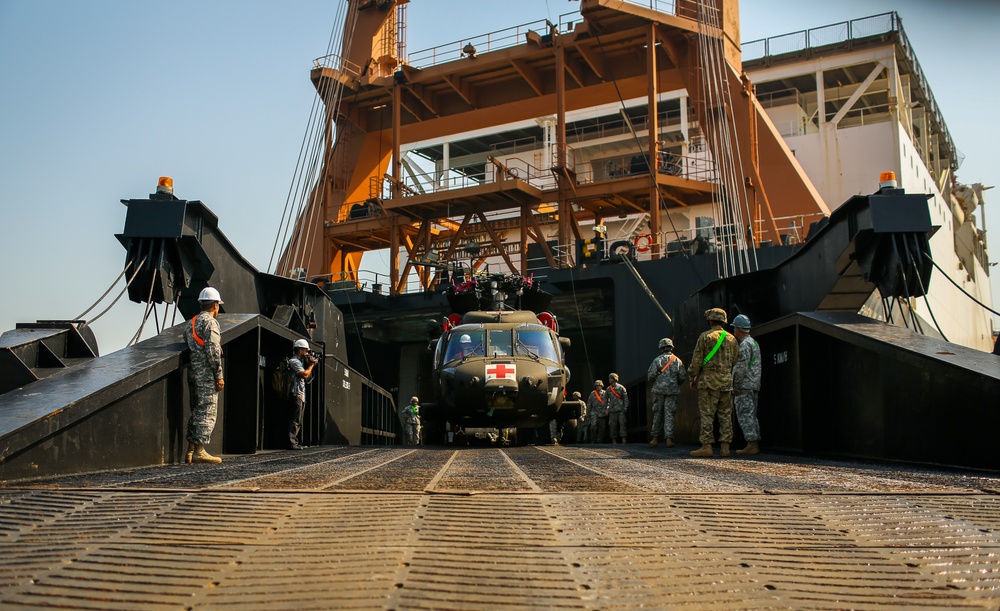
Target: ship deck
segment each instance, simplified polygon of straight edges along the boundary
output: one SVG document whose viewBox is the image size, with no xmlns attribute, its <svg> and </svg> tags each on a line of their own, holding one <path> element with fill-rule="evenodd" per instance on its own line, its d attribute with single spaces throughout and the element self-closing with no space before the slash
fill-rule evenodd
<svg viewBox="0 0 1000 611">
<path fill-rule="evenodd" d="M 771 609 L 996 608 L 1000 599 L 1000 474 L 765 454 L 749 458 L 691 459 L 688 446 L 669 449 L 636 444 L 620 446 L 530 446 L 511 448 L 387 448 L 335 446 L 227 457 L 221 465 L 171 465 L 7 484 L 0 491 L 0 603 L 6 608 L 53 606 L 72 609 L 315 608 L 423 609 L 462 608 L 560 609 L 657 608 Z"/>
</svg>

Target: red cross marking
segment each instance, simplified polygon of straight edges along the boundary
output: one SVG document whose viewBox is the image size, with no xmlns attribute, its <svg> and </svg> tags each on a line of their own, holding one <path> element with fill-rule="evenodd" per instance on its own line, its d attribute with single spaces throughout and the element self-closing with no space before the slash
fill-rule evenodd
<svg viewBox="0 0 1000 611">
<path fill-rule="evenodd" d="M 507 379 L 508 377 L 513 378 L 516 370 L 513 366 L 509 366 L 505 364 L 498 364 L 487 367 L 486 372 L 487 376 L 493 376 L 500 379 Z"/>
</svg>

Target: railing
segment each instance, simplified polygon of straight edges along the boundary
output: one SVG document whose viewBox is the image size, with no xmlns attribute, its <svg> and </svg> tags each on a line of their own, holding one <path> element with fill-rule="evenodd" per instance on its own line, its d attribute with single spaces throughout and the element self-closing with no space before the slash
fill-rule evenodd
<svg viewBox="0 0 1000 611">
<path fill-rule="evenodd" d="M 417 68 L 426 68 L 443 63 L 516 46 L 525 43 L 525 35 L 529 32 L 534 32 L 549 35 L 551 31 L 560 27 L 546 20 L 542 19 L 513 27 L 467 38 L 411 53 L 408 59 L 410 65 Z"/>
<path fill-rule="evenodd" d="M 895 11 L 762 39 L 745 42 L 741 45 L 743 63 L 825 46 L 848 43 L 852 41 L 895 32 L 898 44 L 912 69 L 916 77 L 910 84 L 919 89 L 931 115 L 937 118 L 940 123 L 947 155 L 953 154 L 956 150 L 951 136 L 926 77 L 916 57 L 897 13 Z M 953 168 L 957 169 L 960 162 L 956 159 L 952 159 Z"/>
<path fill-rule="evenodd" d="M 893 32 L 902 32 L 902 27 L 897 13 L 889 12 L 881 14 L 780 35 L 763 39 L 745 42 L 741 46 L 743 62 L 747 62 L 783 54 L 800 52 L 809 49 L 847 42 Z"/>
<path fill-rule="evenodd" d="M 327 68 L 339 73 L 355 79 L 361 75 L 362 67 L 337 54 L 331 54 L 314 59 L 314 68 Z"/>
<path fill-rule="evenodd" d="M 696 1 L 688 0 L 624 0 L 626 3 L 651 9 L 661 13 L 698 20 L 700 11 L 703 16 L 719 10 L 714 7 L 710 7 L 706 5 L 700 0 Z M 706 23 L 713 24 L 719 22 L 717 18 L 709 17 L 705 17 Z"/>
<path fill-rule="evenodd" d="M 620 179 L 635 176 L 648 175 L 649 169 L 646 155 L 635 153 L 590 159 L 589 163 L 577 166 L 577 184 Z M 656 165 L 658 174 L 674 176 L 701 182 L 718 182 L 718 176 L 714 162 L 698 156 L 684 156 L 669 152 L 662 152 Z"/>
<path fill-rule="evenodd" d="M 407 64 L 417 68 L 425 68 L 471 56 L 512 47 L 526 42 L 525 36 L 529 31 L 543 35 L 572 33 L 576 23 L 583 21 L 580 11 L 572 11 L 560 15 L 558 22 L 554 23 L 543 19 L 484 34 L 477 35 L 437 46 L 417 51 L 408 55 Z M 662 13 L 694 19 L 698 19 L 698 2 L 682 2 L 678 0 L 624 0 L 626 3 L 652 9 Z M 716 11 L 718 9 L 702 6 L 700 12 Z M 717 18 L 707 18 L 707 23 L 718 23 Z M 469 44 L 473 51 L 472 55 L 467 51 Z"/>
</svg>

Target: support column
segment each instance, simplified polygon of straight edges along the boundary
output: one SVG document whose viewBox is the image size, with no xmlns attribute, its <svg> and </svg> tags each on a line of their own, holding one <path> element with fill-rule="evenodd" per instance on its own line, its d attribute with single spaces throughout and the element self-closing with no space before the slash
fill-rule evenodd
<svg viewBox="0 0 1000 611">
<path fill-rule="evenodd" d="M 446 191 L 449 187 L 450 161 L 450 142 L 444 142 L 442 146 L 443 157 L 442 162 L 442 172 L 439 181 L 439 188 Z"/>
<path fill-rule="evenodd" d="M 402 89 L 399 84 L 395 83 L 393 88 L 392 107 L 392 148 L 391 171 L 392 180 L 391 191 L 391 198 L 398 201 L 401 197 L 400 180 L 400 136 L 401 102 Z M 390 290 L 393 295 L 399 294 L 400 281 L 399 276 L 399 229 L 397 223 L 398 215 L 393 214 L 393 219 L 390 231 Z"/>
<path fill-rule="evenodd" d="M 648 166 L 650 171 L 649 208 L 650 232 L 652 237 L 651 252 L 651 258 L 655 260 L 661 256 L 660 238 L 660 229 L 661 211 L 659 191 L 657 179 L 659 160 L 659 145 L 658 110 L 657 97 L 658 73 L 656 43 L 656 24 L 652 22 L 648 33 L 647 56 L 648 90 Z"/>
<path fill-rule="evenodd" d="M 558 259 L 560 266 L 566 267 L 573 266 L 569 246 L 571 242 L 570 219 L 572 212 L 568 199 L 567 170 L 565 84 L 566 86 L 565 47 L 560 44 L 556 51 L 557 124 L 556 129 L 556 173 L 559 186 L 558 217 L 558 237 L 559 255 Z"/>
</svg>

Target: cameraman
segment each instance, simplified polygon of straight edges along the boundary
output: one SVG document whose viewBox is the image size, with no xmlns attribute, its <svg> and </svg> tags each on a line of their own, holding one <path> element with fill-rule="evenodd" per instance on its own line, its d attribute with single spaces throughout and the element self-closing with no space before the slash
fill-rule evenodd
<svg viewBox="0 0 1000 611">
<path fill-rule="evenodd" d="M 311 380 L 314 366 L 318 363 L 318 359 L 309 353 L 309 345 L 306 339 L 298 339 L 293 344 L 293 355 L 288 361 L 290 371 L 294 379 L 292 391 L 288 400 L 288 431 L 291 450 L 301 450 L 305 447 L 299 444 L 299 433 L 301 429 L 304 412 L 305 398 L 305 383 Z"/>
</svg>

